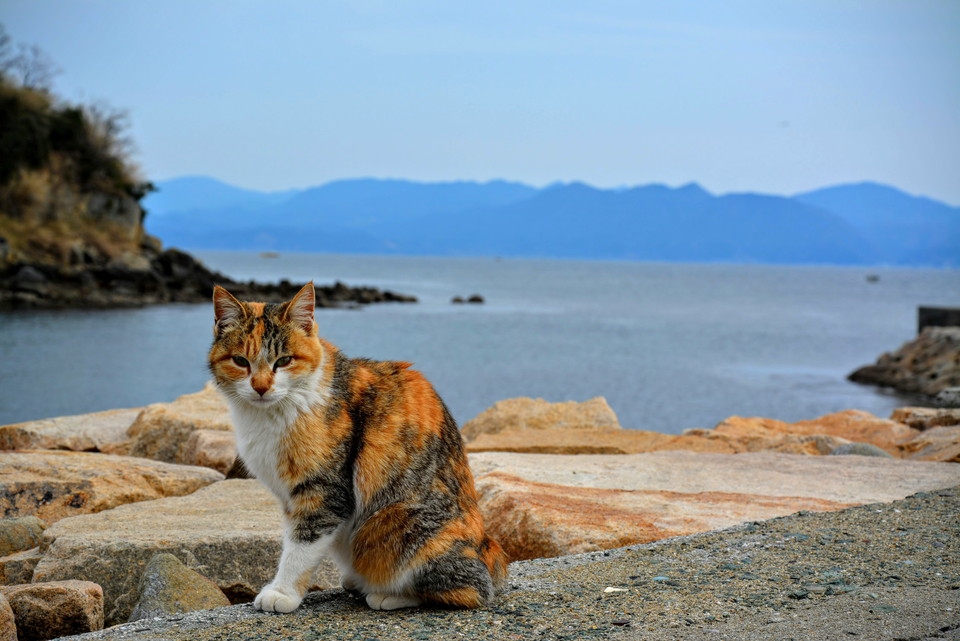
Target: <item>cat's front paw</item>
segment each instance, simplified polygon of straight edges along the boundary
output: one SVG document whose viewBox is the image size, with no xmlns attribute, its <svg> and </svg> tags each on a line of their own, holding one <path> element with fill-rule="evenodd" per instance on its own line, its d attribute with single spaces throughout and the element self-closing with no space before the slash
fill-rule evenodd
<svg viewBox="0 0 960 641">
<path fill-rule="evenodd" d="M 254 606 L 256 609 L 270 612 L 288 613 L 296 609 L 302 601 L 302 597 L 298 594 L 282 590 L 268 584 L 259 594 L 254 601 Z"/>
</svg>

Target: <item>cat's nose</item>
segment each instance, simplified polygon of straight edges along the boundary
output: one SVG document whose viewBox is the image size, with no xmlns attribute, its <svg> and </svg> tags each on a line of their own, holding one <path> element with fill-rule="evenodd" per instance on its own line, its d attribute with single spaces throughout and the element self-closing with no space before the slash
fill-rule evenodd
<svg viewBox="0 0 960 641">
<path fill-rule="evenodd" d="M 266 392 L 270 389 L 270 386 L 262 383 L 257 382 L 253 382 L 252 385 L 253 388 L 262 398 Z"/>
</svg>

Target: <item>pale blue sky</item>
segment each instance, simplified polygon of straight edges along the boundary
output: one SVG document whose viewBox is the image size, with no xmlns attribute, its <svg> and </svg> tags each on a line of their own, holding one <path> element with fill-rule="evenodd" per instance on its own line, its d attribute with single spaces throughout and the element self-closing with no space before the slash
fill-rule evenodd
<svg viewBox="0 0 960 641">
<path fill-rule="evenodd" d="M 828 0 L 734 2 L 551 0 L 472 3 L 410 0 L 400 2 L 240 1 L 0 0 L 0 20 L 14 40 L 40 45 L 62 68 L 54 90 L 71 101 L 103 101 L 129 112 L 140 163 L 153 181 L 189 174 L 209 175 L 243 187 L 270 190 L 317 185 L 337 178 L 369 176 L 432 180 L 505 178 L 539 185 L 579 179 L 602 187 L 660 182 L 675 186 L 695 180 L 714 192 L 749 191 L 788 194 L 846 181 L 876 180 L 960 206 L 960 2 L 953 0 Z"/>
</svg>

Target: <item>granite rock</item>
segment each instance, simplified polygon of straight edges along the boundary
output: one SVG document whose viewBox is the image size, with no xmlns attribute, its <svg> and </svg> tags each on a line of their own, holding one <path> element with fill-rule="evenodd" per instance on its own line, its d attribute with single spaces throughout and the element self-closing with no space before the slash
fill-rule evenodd
<svg viewBox="0 0 960 641">
<path fill-rule="evenodd" d="M 168 553 L 161 553 L 153 556 L 148 563 L 140 582 L 138 590 L 139 599 L 130 617 L 129 621 L 220 607 L 229 606 L 230 602 L 215 583 L 198 572 L 187 567 L 175 555 Z"/>
<path fill-rule="evenodd" d="M 465 440 L 469 442 L 481 434 L 495 434 L 505 431 L 527 431 L 568 429 L 573 430 L 620 430 L 621 426 L 615 414 L 603 397 L 597 397 L 581 403 L 575 402 L 550 403 L 542 399 L 518 398 L 499 401 L 463 426 L 461 431 Z"/>
<path fill-rule="evenodd" d="M 902 392 L 936 397 L 943 390 L 960 386 L 960 327 L 942 327 L 928 326 L 914 339 L 904 344 L 894 352 L 882 354 L 874 364 L 861 367 L 850 374 L 849 379 L 855 382 L 894 388 Z"/>
<path fill-rule="evenodd" d="M 137 409 L 121 409 L 88 414 L 40 420 L 7 425 L 0 427 L 0 450 L 33 450 L 38 449 L 100 452 L 125 455 L 127 447 L 127 431 L 141 411 Z"/>
<path fill-rule="evenodd" d="M 35 516 L 27 516 L 23 517 L 0 519 L 0 556 L 5 556 L 33 548 L 39 545 L 43 530 L 47 527 L 44 522 Z"/>
<path fill-rule="evenodd" d="M 916 492 L 954 485 L 960 482 L 960 467 L 951 464 L 918 462 L 876 457 L 816 457 L 768 452 L 729 455 L 678 450 L 629 455 L 548 455 L 489 452 L 470 455 L 470 463 L 476 477 L 481 509 L 488 528 L 514 559 L 575 553 L 703 531 L 805 510 L 822 511 L 873 502 L 895 500 Z"/>
<path fill-rule="evenodd" d="M 128 620 L 138 600 L 138 586 L 146 565 L 157 553 L 170 552 L 189 567 L 199 569 L 221 589 L 233 603 L 249 601 L 273 578 L 281 548 L 280 509 L 273 496 L 255 480 L 229 480 L 210 485 L 187 496 L 124 505 L 104 512 L 61 520 L 45 530 L 42 548 L 43 556 L 34 573 L 34 581 L 84 579 L 99 583 L 104 589 L 106 625 L 113 625 Z M 316 587 L 338 586 L 339 576 L 333 564 L 324 564 L 315 579 Z"/>
<path fill-rule="evenodd" d="M 184 447 L 184 463 L 197 466 L 207 467 L 218 471 L 226 475 L 230 472 L 237 458 L 237 450 L 235 436 L 233 431 L 201 429 L 191 433 Z"/>
<path fill-rule="evenodd" d="M 232 431 L 227 405 L 212 383 L 208 383 L 201 391 L 182 396 L 170 403 L 161 403 L 148 406 L 140 414 L 128 431 L 131 441 L 130 455 L 173 463 L 191 464 L 188 444 L 193 433 L 198 430 Z"/>
<path fill-rule="evenodd" d="M 0 638 L 4 641 L 18 641 L 15 618 L 14 613 L 6 597 L 0 591 Z"/>
<path fill-rule="evenodd" d="M 934 427 L 960 425 L 960 409 L 948 408 L 906 407 L 901 407 L 894 410 L 891 415 L 891 420 L 907 425 L 912 428 L 923 431 Z"/>
<path fill-rule="evenodd" d="M 903 444 L 902 448 L 904 457 L 912 459 L 927 461 L 938 461 L 956 463 L 960 463 L 960 425 L 936 427 L 926 430 L 913 439 Z"/>
<path fill-rule="evenodd" d="M 40 641 L 101 630 L 104 626 L 103 592 L 99 585 L 86 581 L 65 581 L 43 582 L 23 585 L 0 587 L 14 614 L 19 641 Z"/>
<path fill-rule="evenodd" d="M 7 516 L 36 516 L 50 523 L 66 517 L 103 511 L 123 504 L 191 493 L 201 487 L 222 479 L 221 473 L 204 468 L 169 464 L 130 457 L 81 452 L 59 451 L 16 451 L 0 453 L 0 509 Z"/>
<path fill-rule="evenodd" d="M 34 569 L 42 557 L 39 546 L 31 549 L 0 557 L 0 585 L 14 585 L 32 582 Z"/>
</svg>

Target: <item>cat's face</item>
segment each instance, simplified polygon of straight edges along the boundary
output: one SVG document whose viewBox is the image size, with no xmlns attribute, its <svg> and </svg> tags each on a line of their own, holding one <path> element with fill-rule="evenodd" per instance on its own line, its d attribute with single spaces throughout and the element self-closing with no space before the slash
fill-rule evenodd
<svg viewBox="0 0 960 641">
<path fill-rule="evenodd" d="M 314 289 L 312 283 L 304 287 L 291 301 L 276 305 L 240 302 L 219 285 L 214 292 L 215 321 L 214 341 L 209 354 L 209 367 L 220 389 L 232 400 L 263 408 L 280 404 L 311 388 L 322 359 L 322 352 L 314 319 Z"/>
</svg>

